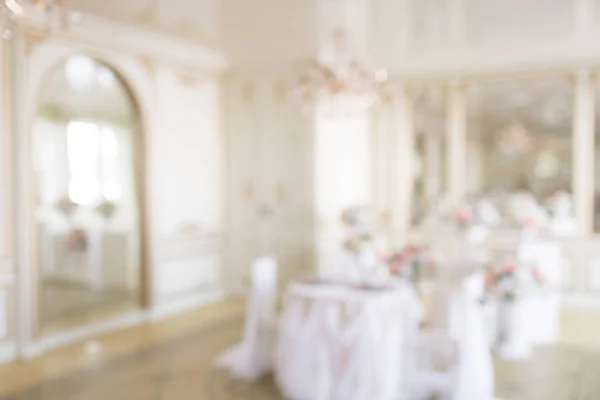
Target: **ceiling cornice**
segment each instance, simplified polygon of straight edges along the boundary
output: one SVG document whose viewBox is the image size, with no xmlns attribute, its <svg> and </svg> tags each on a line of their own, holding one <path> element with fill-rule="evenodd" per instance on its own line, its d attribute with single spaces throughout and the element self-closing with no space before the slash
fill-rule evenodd
<svg viewBox="0 0 600 400">
<path fill-rule="evenodd" d="M 149 58 L 158 60 L 165 64 L 180 68 L 212 74 L 221 74 L 229 68 L 228 60 L 222 52 L 209 47 L 200 45 L 169 35 L 92 15 L 85 14 L 81 25 L 72 27 L 66 31 L 57 31 L 52 34 L 52 41 L 62 41 L 97 47 L 103 50 L 135 55 L 141 58 Z M 43 32 L 44 24 L 43 18 L 41 17 L 21 20 L 20 25 L 25 32 Z"/>
</svg>

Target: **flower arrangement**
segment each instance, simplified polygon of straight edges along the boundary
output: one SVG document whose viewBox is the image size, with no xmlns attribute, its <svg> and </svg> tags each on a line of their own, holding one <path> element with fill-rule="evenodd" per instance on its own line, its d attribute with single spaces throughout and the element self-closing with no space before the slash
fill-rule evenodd
<svg viewBox="0 0 600 400">
<path fill-rule="evenodd" d="M 467 204 L 459 209 L 456 215 L 456 222 L 460 228 L 465 229 L 473 224 L 475 220 L 475 214 L 472 206 Z"/>
<path fill-rule="evenodd" d="M 395 276 L 400 276 L 408 278 L 416 282 L 419 280 L 422 267 L 431 264 L 431 259 L 426 248 L 414 246 L 407 246 L 399 252 L 392 254 L 384 259 L 389 267 L 390 275 Z"/>
<path fill-rule="evenodd" d="M 97 205 L 96 210 L 101 215 L 107 220 L 111 218 L 114 214 L 116 212 L 117 208 L 116 204 L 110 201 L 105 199 Z"/>
<path fill-rule="evenodd" d="M 564 191 L 556 191 L 548 200 L 546 205 L 553 219 L 568 219 L 573 218 L 573 202 L 571 196 L 568 192 Z"/>
<path fill-rule="evenodd" d="M 469 203 L 465 203 L 462 207 L 459 208 L 456 214 L 456 222 L 458 226 L 464 229 L 477 225 L 481 227 L 490 228 L 496 227 L 501 224 L 502 218 L 500 212 L 494 200 L 487 196 L 483 196 L 483 197 L 476 199 Z"/>
<path fill-rule="evenodd" d="M 344 249 L 353 255 L 359 257 L 362 255 L 376 251 L 376 239 L 372 231 L 372 223 L 368 210 L 361 207 L 354 207 L 343 212 L 341 216 L 341 222 L 348 232 L 347 236 L 343 243 Z"/>
<path fill-rule="evenodd" d="M 372 235 L 368 233 L 362 233 L 348 238 L 344 241 L 343 245 L 344 249 L 355 256 L 359 256 L 368 252 L 376 251 L 375 241 Z"/>
<path fill-rule="evenodd" d="M 68 217 L 72 215 L 78 207 L 77 203 L 73 202 L 69 196 L 65 195 L 65 196 L 60 197 L 56 204 L 56 208 L 64 215 Z"/>
<path fill-rule="evenodd" d="M 549 220 L 549 216 L 547 211 L 543 206 L 539 204 L 536 198 L 529 192 L 524 191 L 512 195 L 508 202 L 508 213 L 516 224 L 518 228 L 531 230 L 540 228 L 546 226 Z"/>
<path fill-rule="evenodd" d="M 366 283 L 379 279 L 380 275 L 385 272 L 385 266 L 381 261 L 381 256 L 385 251 L 385 244 L 382 239 L 374 234 L 372 216 L 368 209 L 361 207 L 354 207 L 343 212 L 341 217 L 342 223 L 348 232 L 342 244 L 343 248 L 353 259 L 355 265 L 360 275 L 359 279 Z"/>
<path fill-rule="evenodd" d="M 88 237 L 84 229 L 77 228 L 70 231 L 65 240 L 65 244 L 67 251 L 72 252 L 85 252 L 88 247 Z"/>
<path fill-rule="evenodd" d="M 527 292 L 545 285 L 547 281 L 541 270 L 535 265 L 527 263 L 521 263 L 515 260 L 511 260 L 495 268 L 489 268 L 486 272 L 486 289 L 488 293 L 495 294 L 505 301 L 513 301 Z"/>
</svg>

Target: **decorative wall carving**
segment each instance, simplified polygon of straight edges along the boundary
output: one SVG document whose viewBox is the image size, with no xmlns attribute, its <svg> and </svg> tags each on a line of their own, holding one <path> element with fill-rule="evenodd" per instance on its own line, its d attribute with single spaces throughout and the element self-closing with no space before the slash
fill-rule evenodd
<svg viewBox="0 0 600 400">
<path fill-rule="evenodd" d="M 248 204 L 249 203 L 253 201 L 254 197 L 254 189 L 252 183 L 248 182 L 244 184 L 244 186 L 242 196 L 244 202 Z"/>
<path fill-rule="evenodd" d="M 166 263 L 220 254 L 222 245 L 222 233 L 214 231 L 201 231 L 189 226 L 176 233 L 165 237 L 161 240 L 158 252 L 158 258 L 160 263 Z"/>
<path fill-rule="evenodd" d="M 245 83 L 242 88 L 242 100 L 246 103 L 248 103 L 252 101 L 254 97 L 255 93 L 255 88 L 253 84 L 251 83 Z"/>
<path fill-rule="evenodd" d="M 139 55 L 138 59 L 141 65 L 149 76 L 154 76 L 156 71 L 156 65 L 155 60 L 151 57 L 144 55 Z"/>
<path fill-rule="evenodd" d="M 34 27 L 23 27 L 23 35 L 25 39 L 26 47 L 26 53 L 28 56 L 32 54 L 35 49 L 48 40 L 48 35 L 42 30 L 38 28 Z"/>
<path fill-rule="evenodd" d="M 179 74 L 179 81 L 182 85 L 187 86 L 197 86 L 201 84 L 202 83 L 202 79 L 201 77 L 190 74 Z"/>
<path fill-rule="evenodd" d="M 288 199 L 288 192 L 286 186 L 281 183 L 277 185 L 276 195 L 278 204 L 282 205 L 286 203 Z"/>
<path fill-rule="evenodd" d="M 277 102 L 281 103 L 285 101 L 288 95 L 288 90 L 286 85 L 284 81 L 280 81 L 276 83 L 275 88 L 275 93 L 274 95 Z"/>
</svg>

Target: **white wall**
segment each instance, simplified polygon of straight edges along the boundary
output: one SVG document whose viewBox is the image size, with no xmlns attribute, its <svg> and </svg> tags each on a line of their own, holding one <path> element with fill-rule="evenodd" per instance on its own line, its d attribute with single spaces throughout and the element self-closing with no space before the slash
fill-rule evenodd
<svg viewBox="0 0 600 400">
<path fill-rule="evenodd" d="M 166 242 L 191 230 L 211 234 L 222 233 L 222 142 L 220 118 L 220 86 L 217 78 L 203 77 L 193 82 L 184 83 L 169 67 L 158 64 L 156 71 L 156 129 L 151 139 L 153 151 L 151 160 L 153 173 L 151 178 L 152 202 L 151 222 L 159 243 Z M 159 262 L 154 288 L 158 297 L 170 296 L 204 286 L 219 285 L 220 273 L 220 259 L 212 254 L 198 254 L 189 259 Z M 203 246 L 202 239 L 198 239 L 189 246 Z"/>
<path fill-rule="evenodd" d="M 345 116 L 325 115 L 318 119 L 315 134 L 314 163 L 314 179 L 315 185 L 314 206 L 318 224 L 317 233 L 317 266 L 319 273 L 339 275 L 343 276 L 348 274 L 348 266 L 342 251 L 342 244 L 347 233 L 343 231 L 340 219 L 342 212 L 351 207 L 371 205 L 371 127 L 369 112 Z"/>
<path fill-rule="evenodd" d="M 237 70 L 228 76 L 225 102 L 227 142 L 227 251 L 226 272 L 229 286 L 235 290 L 241 290 L 246 283 L 251 259 L 266 254 L 273 254 L 279 258 L 281 283 L 309 272 L 312 268 L 314 207 L 313 200 L 313 141 L 314 125 L 312 115 L 303 113 L 289 97 L 286 91 L 294 77 L 293 63 L 276 67 L 267 68 L 260 73 L 247 70 Z"/>
</svg>

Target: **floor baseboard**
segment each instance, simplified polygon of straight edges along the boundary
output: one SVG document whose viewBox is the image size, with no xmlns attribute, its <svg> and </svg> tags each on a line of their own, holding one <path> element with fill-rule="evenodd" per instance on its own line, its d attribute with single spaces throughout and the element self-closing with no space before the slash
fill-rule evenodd
<svg viewBox="0 0 600 400">
<path fill-rule="evenodd" d="M 224 299 L 227 297 L 225 292 L 221 289 L 214 289 L 207 292 L 189 296 L 182 299 L 173 300 L 156 306 L 149 314 L 149 320 L 153 322 L 158 321 L 171 316 L 190 311 L 199 307 L 211 304 Z"/>
</svg>

